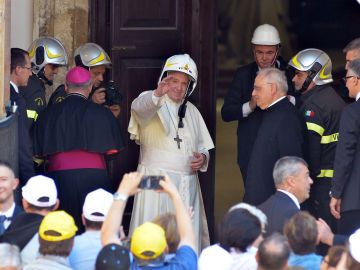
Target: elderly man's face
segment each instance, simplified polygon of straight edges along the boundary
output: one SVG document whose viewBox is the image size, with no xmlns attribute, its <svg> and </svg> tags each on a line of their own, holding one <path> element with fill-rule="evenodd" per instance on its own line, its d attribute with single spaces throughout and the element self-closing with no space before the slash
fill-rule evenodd
<svg viewBox="0 0 360 270">
<path fill-rule="evenodd" d="M 168 97 L 172 100 L 177 103 L 180 103 L 183 99 L 189 84 L 189 77 L 185 73 L 179 72 L 172 72 L 167 75 L 172 77 L 172 79 L 169 83 L 169 90 L 167 93 Z"/>
<path fill-rule="evenodd" d="M 264 77 L 265 76 L 257 76 L 255 80 L 252 95 L 256 101 L 258 107 L 259 107 L 263 110 L 267 108 L 273 101 L 274 96 L 275 86 L 273 83 L 268 83 Z"/>
<path fill-rule="evenodd" d="M 345 70 L 348 70 L 348 67 L 351 61 L 353 61 L 355 59 L 360 58 L 360 51 L 356 50 L 351 50 L 346 53 L 346 59 Z"/>
<path fill-rule="evenodd" d="M 309 171 L 307 167 L 303 164 L 300 164 L 300 171 L 297 175 L 293 176 L 294 180 L 293 182 L 294 184 L 292 191 L 292 192 L 299 201 L 301 203 L 308 199 L 310 195 L 310 189 L 311 185 L 313 182 L 309 175 Z"/>
<path fill-rule="evenodd" d="M 18 179 L 15 178 L 11 170 L 4 166 L 0 166 L 0 204 L 3 204 L 9 202 L 9 200 L 13 200 L 13 192 L 16 188 L 18 184 Z"/>
<path fill-rule="evenodd" d="M 271 67 L 274 61 L 274 57 L 276 56 L 277 48 L 278 50 L 277 46 L 267 45 L 254 45 L 253 49 L 254 53 L 255 59 L 259 67 L 262 69 Z"/>
<path fill-rule="evenodd" d="M 350 70 L 348 70 L 346 75 L 345 78 L 346 87 L 348 88 L 349 92 L 349 97 L 354 98 L 356 98 L 356 96 L 358 92 L 360 89 L 360 78 L 359 78 Z"/>
</svg>

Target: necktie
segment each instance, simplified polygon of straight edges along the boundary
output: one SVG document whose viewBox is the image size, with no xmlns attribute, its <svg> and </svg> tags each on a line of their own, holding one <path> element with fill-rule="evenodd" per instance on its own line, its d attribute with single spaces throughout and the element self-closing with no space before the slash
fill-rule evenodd
<svg viewBox="0 0 360 270">
<path fill-rule="evenodd" d="M 1 235 L 3 234 L 5 230 L 4 223 L 6 219 L 6 216 L 4 215 L 0 215 L 0 235 Z"/>
</svg>

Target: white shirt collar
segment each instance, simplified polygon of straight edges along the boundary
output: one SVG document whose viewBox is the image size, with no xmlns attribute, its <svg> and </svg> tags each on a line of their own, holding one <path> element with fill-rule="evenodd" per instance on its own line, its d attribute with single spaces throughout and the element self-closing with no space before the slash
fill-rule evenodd
<svg viewBox="0 0 360 270">
<path fill-rule="evenodd" d="M 287 97 L 286 95 L 282 97 L 281 97 L 270 104 L 267 108 L 269 108 L 283 99 Z"/>
<path fill-rule="evenodd" d="M 360 97 L 360 92 L 358 92 L 356 96 L 356 102 Z"/>
<path fill-rule="evenodd" d="M 284 193 L 289 196 L 296 205 L 298 209 L 300 209 L 300 205 L 296 197 L 291 193 L 287 191 L 280 189 L 278 189 L 276 190 Z"/>
<path fill-rule="evenodd" d="M 13 202 L 11 206 L 7 211 L 3 212 L 0 211 L 0 215 L 4 215 L 8 218 L 10 218 L 14 215 L 13 214 L 15 207 L 15 203 Z"/>
<path fill-rule="evenodd" d="M 10 83 L 13 87 L 16 92 L 19 93 L 18 87 L 15 83 L 14 84 L 11 80 Z"/>
</svg>

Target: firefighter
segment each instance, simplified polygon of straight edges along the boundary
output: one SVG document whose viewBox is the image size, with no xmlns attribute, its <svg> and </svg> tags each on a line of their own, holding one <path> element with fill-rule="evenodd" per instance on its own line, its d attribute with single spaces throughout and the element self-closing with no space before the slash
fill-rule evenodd
<svg viewBox="0 0 360 270">
<path fill-rule="evenodd" d="M 58 39 L 51 37 L 43 37 L 34 41 L 28 50 L 32 68 L 32 75 L 29 79 L 27 86 L 19 88 L 19 92 L 24 98 L 26 102 L 26 109 L 29 128 L 32 128 L 34 122 L 36 121 L 38 114 L 46 108 L 45 88 L 45 84 L 51 86 L 53 83 L 54 77 L 58 72 L 59 66 L 64 66 L 68 64 L 68 57 L 65 49 L 62 43 Z"/>
<path fill-rule="evenodd" d="M 334 171 L 334 160 L 336 147 L 338 140 L 339 124 L 341 113 L 345 103 L 330 85 L 333 81 L 332 74 L 332 62 L 328 55 L 324 52 L 318 49 L 304 49 L 294 56 L 289 62 L 289 66 L 295 70 L 295 74 L 292 80 L 296 90 L 302 94 L 298 100 L 297 105 L 305 120 L 307 128 L 307 161 L 309 165 L 310 177 L 314 179 L 314 183 L 311 187 L 310 198 L 304 206 L 317 218 L 323 218 L 334 230 L 336 227 L 335 221 L 330 212 L 329 206 L 330 198 L 329 193 Z"/>
</svg>

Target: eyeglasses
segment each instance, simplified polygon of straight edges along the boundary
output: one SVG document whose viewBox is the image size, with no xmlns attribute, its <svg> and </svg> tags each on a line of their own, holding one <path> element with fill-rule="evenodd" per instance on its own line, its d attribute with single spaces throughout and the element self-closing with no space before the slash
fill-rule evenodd
<svg viewBox="0 0 360 270">
<path fill-rule="evenodd" d="M 359 79 L 359 77 L 352 75 L 350 76 L 345 76 L 343 79 L 344 82 L 346 83 L 348 79 L 350 79 L 354 77 L 357 79 Z"/>
</svg>

